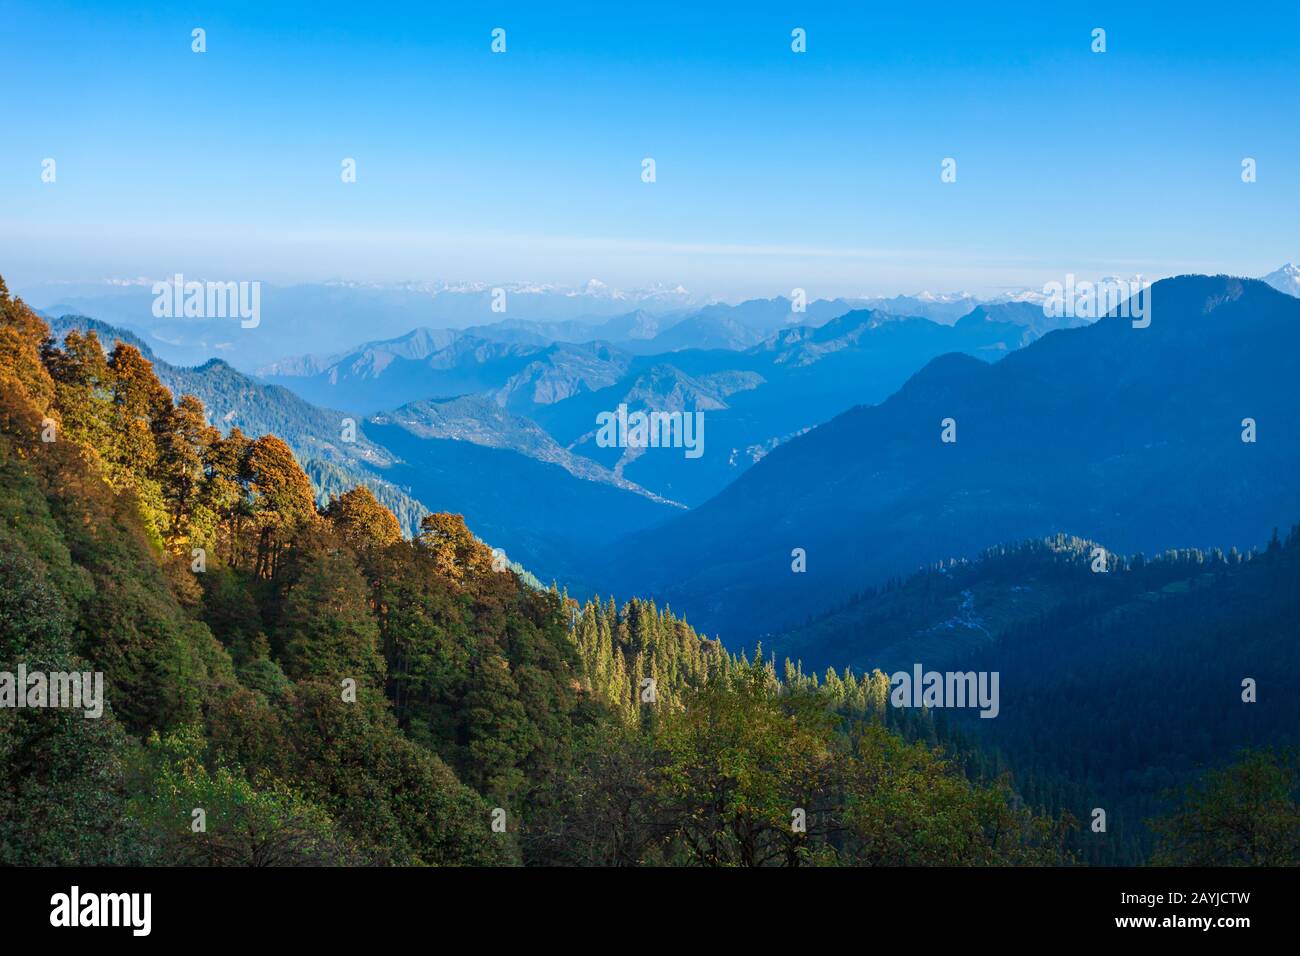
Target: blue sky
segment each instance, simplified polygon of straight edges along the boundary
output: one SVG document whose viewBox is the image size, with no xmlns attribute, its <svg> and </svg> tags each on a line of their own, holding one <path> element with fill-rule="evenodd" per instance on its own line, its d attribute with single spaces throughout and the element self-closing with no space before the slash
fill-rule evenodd
<svg viewBox="0 0 1300 956">
<path fill-rule="evenodd" d="M 664 282 L 730 298 L 807 288 L 813 296 L 1038 285 L 1069 272 L 1086 275 L 1211 271 L 1260 274 L 1300 255 L 1299 14 L 1297 4 L 1161 4 L 1174 13 L 1119 4 L 938 4 L 672 4 L 475 4 L 468 12 L 355 3 L 166 5 L 9 2 L 0 43 L 0 270 L 12 283 L 186 274 L 270 281 L 448 279 L 642 285 Z M 507 29 L 507 54 L 489 52 L 492 28 Z M 1258 160 L 1258 183 L 1241 183 L 1242 157 Z M 808 53 L 790 52 L 792 28 L 807 29 Z M 358 182 L 340 183 L 342 158 L 357 159 Z M 957 159 L 957 183 L 939 182 L 943 158 Z M 1092 28 L 1107 29 L 1107 53 L 1090 52 Z M 43 158 L 57 159 L 57 183 L 39 181 Z M 192 28 L 207 30 L 207 53 L 190 52 Z M 641 183 L 641 159 L 656 159 L 657 183 Z"/>
</svg>

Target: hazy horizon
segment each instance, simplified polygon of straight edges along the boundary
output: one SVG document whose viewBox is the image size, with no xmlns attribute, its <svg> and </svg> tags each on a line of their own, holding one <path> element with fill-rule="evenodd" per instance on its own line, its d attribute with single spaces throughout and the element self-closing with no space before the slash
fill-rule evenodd
<svg viewBox="0 0 1300 956">
<path fill-rule="evenodd" d="M 483 293 L 499 288 L 518 293 L 642 301 L 653 296 L 681 296 L 683 309 L 714 304 L 737 305 L 747 301 L 789 298 L 797 287 L 775 288 L 771 282 L 757 285 L 752 291 L 741 290 L 722 296 L 668 278 L 643 284 L 615 285 L 594 274 L 579 282 L 543 281 L 527 278 L 487 280 L 450 277 L 409 277 L 387 280 L 365 279 L 343 276 L 265 282 L 270 288 L 289 289 L 315 287 L 413 291 L 432 295 Z M 861 300 L 931 296 L 938 298 L 990 300 L 1021 294 L 1039 295 L 1045 282 L 1061 281 L 1067 273 L 1047 274 L 1043 283 L 1029 282 L 947 287 L 937 283 L 889 286 L 886 282 L 870 288 L 822 293 L 815 289 L 803 289 L 808 301 Z M 58 297 L 131 291 L 151 287 L 156 283 L 172 283 L 176 273 L 157 274 L 111 275 L 91 278 L 75 277 L 37 281 L 5 278 L 12 292 L 27 299 L 34 308 L 48 308 Z M 1076 279 L 1097 282 L 1113 279 L 1133 280 L 1139 278 L 1148 283 L 1178 275 L 1228 275 L 1240 278 L 1261 279 L 1293 264 L 1294 258 L 1280 257 L 1268 267 L 1242 273 L 1220 268 L 1182 269 L 1153 274 L 1094 271 L 1074 275 Z M 223 275 L 207 269 L 180 273 L 186 280 L 223 281 Z"/>
</svg>

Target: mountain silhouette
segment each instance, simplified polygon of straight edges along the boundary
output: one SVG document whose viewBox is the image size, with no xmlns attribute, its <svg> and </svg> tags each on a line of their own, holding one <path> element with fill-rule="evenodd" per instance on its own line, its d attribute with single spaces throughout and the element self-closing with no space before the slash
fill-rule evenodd
<svg viewBox="0 0 1300 956">
<path fill-rule="evenodd" d="M 709 502 L 661 527 L 629 536 L 614 547 L 628 576 L 619 581 L 690 612 L 693 623 L 733 641 L 770 633 L 841 601 L 855 591 L 937 560 L 966 555 L 1003 541 L 1065 533 L 1083 535 L 1130 554 L 1183 546 L 1255 547 L 1300 512 L 1300 430 L 1295 399 L 1300 363 L 1300 302 L 1256 280 L 1184 275 L 1150 287 L 1150 326 L 1136 329 L 1131 320 L 1115 314 L 1082 328 L 1056 330 L 992 365 L 961 353 L 936 357 L 884 403 L 853 409 L 777 448 Z M 807 571 L 792 572 L 792 549 L 805 549 Z M 1255 421 L 1256 442 L 1242 441 L 1246 418 Z M 956 442 L 941 441 L 944 421 L 954 422 Z M 609 554 L 594 559 L 610 568 Z"/>
</svg>

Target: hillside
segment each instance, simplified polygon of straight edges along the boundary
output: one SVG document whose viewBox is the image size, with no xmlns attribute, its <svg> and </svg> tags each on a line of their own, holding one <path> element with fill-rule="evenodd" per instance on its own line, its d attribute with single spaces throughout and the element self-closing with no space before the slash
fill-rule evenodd
<svg viewBox="0 0 1300 956">
<path fill-rule="evenodd" d="M 991 365 L 956 353 L 935 359 L 880 405 L 856 408 L 780 446 L 715 498 L 658 530 L 628 537 L 616 549 L 637 559 L 626 571 L 658 598 L 692 609 L 695 620 L 710 629 L 726 622 L 729 639 L 745 640 L 781 629 L 840 602 L 856 590 L 942 559 L 972 555 L 1000 541 L 1073 533 L 1104 541 L 1118 552 L 1154 552 L 1173 547 L 1252 547 L 1300 511 L 1300 490 L 1290 478 L 1300 464 L 1300 422 L 1292 412 L 1300 353 L 1300 302 L 1254 280 L 1190 276 L 1158 282 L 1151 290 L 1153 317 L 1149 328 L 1133 328 L 1130 320 L 1111 316 L 1086 327 L 1054 331 Z M 792 549 L 807 551 L 807 573 L 791 573 Z M 1246 418 L 1257 422 L 1256 442 L 1242 441 Z M 943 442 L 946 418 L 954 421 L 956 442 Z"/>
<path fill-rule="evenodd" d="M 1093 806 L 1106 807 L 1111 823 L 1106 836 L 1088 835 L 1071 842 L 1083 860 L 1100 864 L 1138 863 L 1150 856 L 1154 836 L 1144 821 L 1167 811 L 1169 792 L 1181 789 L 1236 748 L 1300 742 L 1300 699 L 1290 689 L 1300 664 L 1300 527 L 1252 552 L 1181 551 L 1148 558 L 1107 553 L 1107 572 L 1094 572 L 1096 543 L 1065 536 L 990 549 L 972 560 L 949 562 L 859 594 L 844 605 L 776 637 L 768 645 L 775 654 L 795 659 L 814 671 L 837 664 L 858 671 L 911 671 L 918 662 L 927 670 L 1000 673 L 1000 707 L 996 719 L 985 720 L 948 710 L 944 718 L 976 742 L 976 760 L 1011 769 L 1028 799 L 1086 820 Z M 1260 690 L 1257 703 L 1243 703 L 1241 681 L 1249 676 Z"/>
<path fill-rule="evenodd" d="M 657 497 L 586 458 L 576 455 L 561 447 L 534 422 L 513 415 L 486 396 L 461 396 L 456 398 L 413 402 L 392 411 L 374 416 L 368 421 L 375 426 L 393 425 L 404 429 L 419 438 L 460 441 L 487 447 L 509 450 L 541 462 L 558 465 L 575 478 L 607 484 L 640 494 L 652 499 Z"/>
</svg>

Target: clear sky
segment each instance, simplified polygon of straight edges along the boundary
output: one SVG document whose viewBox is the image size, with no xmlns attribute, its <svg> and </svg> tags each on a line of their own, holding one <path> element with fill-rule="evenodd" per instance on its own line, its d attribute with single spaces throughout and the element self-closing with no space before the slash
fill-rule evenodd
<svg viewBox="0 0 1300 956">
<path fill-rule="evenodd" d="M 466 11 L 371 3 L 76 4 L 6 0 L 0 45 L 0 270 L 12 283 L 186 274 L 267 281 L 435 279 L 583 283 L 592 276 L 622 287 L 666 283 L 727 297 L 777 294 L 799 285 L 820 296 L 1038 285 L 1057 276 L 1212 271 L 1259 275 L 1300 256 L 1300 4 L 735 3 L 465 4 Z M 492 28 L 506 29 L 507 53 L 490 52 Z M 791 52 L 792 28 L 807 29 L 807 53 Z M 1090 52 L 1092 28 L 1106 29 L 1107 53 Z M 1258 182 L 1241 182 L 1242 158 L 1257 160 Z M 192 28 L 206 29 L 207 53 L 191 53 Z M 357 183 L 340 182 L 343 158 L 357 160 Z M 940 162 L 957 159 L 957 182 L 940 182 Z M 642 158 L 655 158 L 657 182 L 641 182 Z M 57 182 L 40 182 L 44 158 L 56 159 Z"/>
</svg>

